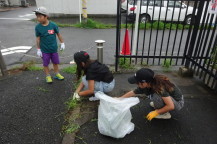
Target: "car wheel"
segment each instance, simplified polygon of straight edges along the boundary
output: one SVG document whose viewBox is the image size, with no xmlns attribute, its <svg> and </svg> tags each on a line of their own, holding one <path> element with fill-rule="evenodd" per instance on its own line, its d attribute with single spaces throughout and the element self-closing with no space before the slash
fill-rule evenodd
<svg viewBox="0 0 217 144">
<path fill-rule="evenodd" d="M 150 21 L 150 17 L 148 15 L 144 14 L 140 16 L 140 22 L 142 23 L 146 23 Z"/>
<path fill-rule="evenodd" d="M 192 24 L 194 24 L 195 20 L 195 18 L 191 15 L 190 15 L 186 17 L 184 22 L 186 25 L 190 25 L 192 21 Z"/>
</svg>

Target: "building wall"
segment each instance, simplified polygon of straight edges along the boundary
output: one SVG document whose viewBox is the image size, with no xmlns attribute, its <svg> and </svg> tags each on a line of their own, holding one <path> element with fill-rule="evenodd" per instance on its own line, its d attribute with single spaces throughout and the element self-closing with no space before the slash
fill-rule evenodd
<svg viewBox="0 0 217 144">
<path fill-rule="evenodd" d="M 10 4 L 12 6 L 20 6 L 21 4 L 21 0 L 7 0 Z"/>
<path fill-rule="evenodd" d="M 37 7 L 42 6 L 46 7 L 51 14 L 68 14 L 75 15 L 80 13 L 79 10 L 79 1 L 80 1 L 80 6 L 82 6 L 82 0 L 41 0 L 36 0 L 36 3 Z M 86 0 L 87 2 L 87 13 L 91 15 L 116 15 L 117 4 L 117 0 Z"/>
<path fill-rule="evenodd" d="M 27 4 L 28 2 L 30 6 L 36 6 L 36 0 L 26 0 Z"/>
</svg>

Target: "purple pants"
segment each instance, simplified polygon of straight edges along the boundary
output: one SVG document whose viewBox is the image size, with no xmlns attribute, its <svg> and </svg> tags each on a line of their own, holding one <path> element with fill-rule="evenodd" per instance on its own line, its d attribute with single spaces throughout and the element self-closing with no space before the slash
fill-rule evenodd
<svg viewBox="0 0 217 144">
<path fill-rule="evenodd" d="M 59 58 L 58 53 L 42 53 L 43 66 L 47 67 L 49 65 L 50 61 L 51 60 L 53 64 L 59 64 L 60 62 L 59 63 Z"/>
</svg>

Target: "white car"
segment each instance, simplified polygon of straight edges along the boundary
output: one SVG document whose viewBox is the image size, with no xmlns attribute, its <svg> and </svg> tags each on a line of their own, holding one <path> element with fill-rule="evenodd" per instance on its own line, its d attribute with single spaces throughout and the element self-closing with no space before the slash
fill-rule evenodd
<svg viewBox="0 0 217 144">
<path fill-rule="evenodd" d="M 169 2 L 167 1 L 161 1 L 163 2 L 156 0 L 157 1 L 151 0 L 141 0 L 141 7 L 140 22 L 143 23 L 148 22 L 151 20 L 170 21 L 184 21 L 185 24 L 190 24 L 195 18 L 195 16 L 193 14 L 193 7 L 191 6 L 187 6 L 179 1 L 169 0 Z M 134 20 L 135 18 L 137 6 L 137 1 L 139 0 L 129 0 L 127 14 L 130 19 Z M 122 9 L 126 8 L 127 5 L 123 5 L 126 3 L 122 3 Z M 147 2 L 149 2 L 148 5 L 147 7 Z M 153 12 L 154 10 L 154 14 L 153 16 Z M 160 12 L 160 16 L 159 18 L 159 14 Z M 175 8 L 174 6 L 175 3 Z M 195 14 L 197 11 L 196 9 L 196 11 Z M 179 15 L 180 12 L 180 17 Z M 174 15 L 173 13 L 174 11 Z M 173 20 L 172 18 L 173 16 Z"/>
<path fill-rule="evenodd" d="M 126 12 L 127 10 L 127 0 L 122 0 L 121 6 L 121 10 L 122 12 Z"/>
</svg>

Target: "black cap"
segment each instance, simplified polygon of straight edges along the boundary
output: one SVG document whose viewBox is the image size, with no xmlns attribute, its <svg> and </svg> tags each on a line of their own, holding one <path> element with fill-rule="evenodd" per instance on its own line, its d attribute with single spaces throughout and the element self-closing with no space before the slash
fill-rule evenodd
<svg viewBox="0 0 217 144">
<path fill-rule="evenodd" d="M 138 70 L 133 77 L 128 78 L 128 82 L 131 84 L 134 84 L 139 82 L 141 83 L 148 82 L 148 83 L 152 81 L 154 78 L 154 73 L 151 69 L 145 68 L 141 68 L 143 69 Z"/>
<path fill-rule="evenodd" d="M 85 62 L 83 63 L 88 62 L 86 61 L 90 58 L 88 53 L 84 51 L 78 51 L 80 52 L 76 52 L 74 55 L 74 61 L 77 63 Z"/>
</svg>

